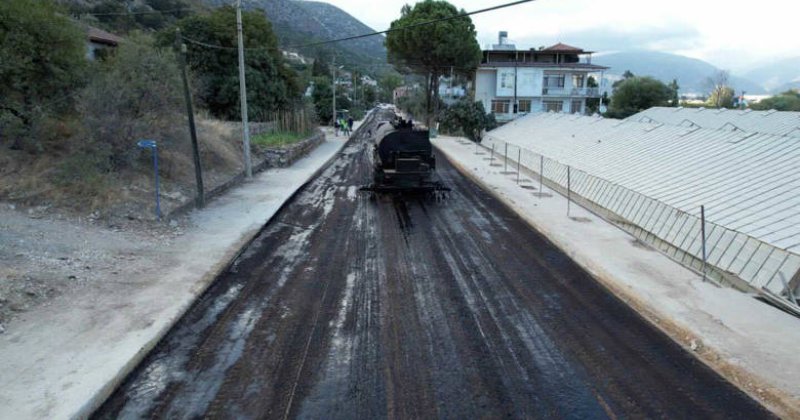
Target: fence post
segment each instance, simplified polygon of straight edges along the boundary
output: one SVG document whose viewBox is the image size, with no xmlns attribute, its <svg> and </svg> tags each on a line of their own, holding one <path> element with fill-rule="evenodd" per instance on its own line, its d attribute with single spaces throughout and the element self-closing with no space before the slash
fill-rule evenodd
<svg viewBox="0 0 800 420">
<path fill-rule="evenodd" d="M 706 280 L 706 268 L 707 262 L 706 243 L 705 222 L 705 218 L 704 205 L 700 205 L 701 215 L 701 226 L 702 248 L 702 253 L 703 267 L 702 265 L 703 282 L 707 281 Z"/>
<path fill-rule="evenodd" d="M 504 172 L 508 172 L 507 169 L 507 165 L 508 147 L 508 142 L 504 143 L 505 147 L 504 154 Z"/>
<path fill-rule="evenodd" d="M 521 183 L 520 182 L 520 172 L 521 152 L 521 148 L 522 147 L 518 148 L 518 152 L 517 169 L 517 184 Z"/>
<path fill-rule="evenodd" d="M 568 218 L 570 216 L 571 198 L 571 175 L 570 166 L 567 166 L 567 196 L 568 200 L 567 207 L 567 214 Z"/>
<path fill-rule="evenodd" d="M 544 159 L 543 155 L 540 155 L 540 185 L 539 192 L 540 194 L 543 193 L 543 159 Z"/>
</svg>

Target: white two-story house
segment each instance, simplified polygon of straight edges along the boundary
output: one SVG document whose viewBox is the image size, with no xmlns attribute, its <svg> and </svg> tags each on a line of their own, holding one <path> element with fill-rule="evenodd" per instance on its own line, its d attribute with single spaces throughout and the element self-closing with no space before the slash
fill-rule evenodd
<svg viewBox="0 0 800 420">
<path fill-rule="evenodd" d="M 598 81 L 602 80 L 602 72 L 609 68 L 591 64 L 591 52 L 560 43 L 547 48 L 524 50 L 517 50 L 515 46 L 507 43 L 505 32 L 500 32 L 499 44 L 493 45 L 492 49 L 483 51 L 482 61 L 477 70 L 475 80 L 475 99 L 482 102 L 486 110 L 493 113 L 498 121 L 508 121 L 530 112 L 545 111 L 586 114 L 586 99 L 600 97 L 599 88 L 586 86 L 590 75 L 595 75 L 594 79 Z"/>
</svg>

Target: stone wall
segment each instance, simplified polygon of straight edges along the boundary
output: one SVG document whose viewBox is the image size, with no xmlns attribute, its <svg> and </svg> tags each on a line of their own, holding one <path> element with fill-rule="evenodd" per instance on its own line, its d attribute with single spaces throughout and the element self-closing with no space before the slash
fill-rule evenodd
<svg viewBox="0 0 800 420">
<path fill-rule="evenodd" d="M 279 148 L 263 148 L 252 155 L 259 155 L 259 160 L 253 162 L 253 173 L 254 175 L 267 169 L 281 167 L 285 167 L 289 166 L 299 159 L 311 152 L 325 140 L 325 134 L 317 128 L 316 132 L 307 138 L 294 144 Z M 245 180 L 245 174 L 243 170 L 227 181 L 205 192 L 205 199 L 206 203 L 221 195 Z M 170 211 L 165 218 L 167 219 L 184 214 L 196 206 L 193 197 Z"/>
</svg>

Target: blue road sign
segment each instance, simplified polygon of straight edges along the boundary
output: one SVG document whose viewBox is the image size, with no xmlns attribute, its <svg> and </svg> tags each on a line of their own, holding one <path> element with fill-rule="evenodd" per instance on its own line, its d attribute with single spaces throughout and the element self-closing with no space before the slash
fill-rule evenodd
<svg viewBox="0 0 800 420">
<path fill-rule="evenodd" d="M 137 143 L 138 147 L 142 148 L 146 148 L 153 149 L 157 147 L 156 141 L 152 140 L 139 140 Z"/>
</svg>

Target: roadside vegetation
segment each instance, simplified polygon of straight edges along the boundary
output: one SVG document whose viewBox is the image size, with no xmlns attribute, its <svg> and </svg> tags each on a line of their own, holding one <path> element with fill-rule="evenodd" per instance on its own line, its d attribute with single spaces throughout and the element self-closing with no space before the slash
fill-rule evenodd
<svg viewBox="0 0 800 420">
<path fill-rule="evenodd" d="M 645 76 L 637 76 L 627 70 L 622 79 L 613 84 L 613 92 L 608 110 L 604 115 L 605 117 L 623 119 L 646 109 L 657 106 L 672 106 L 676 108 L 679 104 L 678 95 L 679 87 L 676 80 L 669 85 L 651 77 Z"/>
<path fill-rule="evenodd" d="M 780 111 L 793 111 L 797 112 L 800 111 L 800 92 L 796 90 L 789 90 L 778 95 L 762 100 L 755 104 L 753 104 L 751 108 L 757 110 L 767 110 L 774 109 Z"/>
<path fill-rule="evenodd" d="M 223 182 L 242 170 L 241 132 L 235 10 L 228 6 L 209 11 L 192 7 L 180 0 L 147 0 L 147 10 L 164 10 L 170 13 L 115 14 L 122 2 L 110 0 L 64 7 L 50 0 L 7 0 L 0 2 L 0 98 L 0 199 L 24 205 L 66 208 L 77 212 L 143 218 L 152 214 L 152 158 L 150 152 L 136 147 L 138 140 L 151 139 L 158 143 L 163 204 L 169 210 L 189 200 L 194 194 L 194 171 L 184 95 L 175 45 L 177 27 L 181 29 L 187 48 L 187 61 L 206 189 Z M 283 146 L 312 134 L 317 124 L 312 102 L 302 96 L 310 66 L 296 68 L 285 61 L 268 20 L 262 11 L 243 12 L 250 122 L 263 123 L 278 131 L 255 142 L 254 159 L 265 146 Z M 122 36 L 117 46 L 100 49 L 93 60 L 87 57 L 88 27 L 98 26 Z"/>
</svg>

